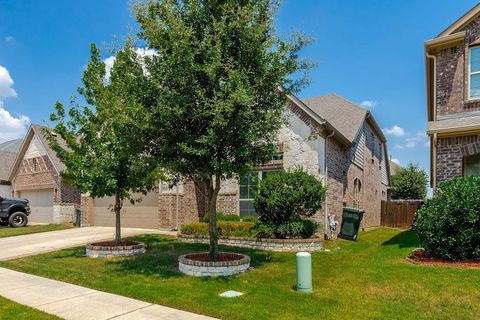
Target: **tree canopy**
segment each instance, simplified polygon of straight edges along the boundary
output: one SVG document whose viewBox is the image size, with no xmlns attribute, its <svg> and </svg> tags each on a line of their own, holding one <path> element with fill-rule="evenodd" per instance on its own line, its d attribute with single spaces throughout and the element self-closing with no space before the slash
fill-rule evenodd
<svg viewBox="0 0 480 320">
<path fill-rule="evenodd" d="M 289 41 L 282 40 L 275 31 L 275 16 L 279 2 L 268 0 L 154 0 L 135 4 L 134 10 L 141 29 L 139 37 L 158 53 L 146 62 L 153 95 L 146 107 L 151 111 L 150 142 L 150 152 L 176 181 L 192 179 L 200 190 L 204 189 L 209 202 L 211 255 L 215 259 L 217 250 L 217 237 L 215 213 L 216 201 L 222 180 L 244 174 L 254 166 L 269 160 L 275 149 L 274 143 L 277 131 L 285 121 L 283 116 L 287 101 L 285 93 L 297 91 L 307 83 L 305 71 L 309 69 L 310 63 L 299 58 L 299 51 L 311 41 L 298 33 L 293 35 Z M 278 91 L 279 86 L 284 88 L 284 92 Z"/>
<path fill-rule="evenodd" d="M 108 77 L 106 73 L 105 63 L 101 60 L 100 53 L 95 45 L 91 44 L 91 57 L 82 78 L 83 86 L 77 90 L 86 104 L 79 103 L 76 97 L 68 111 L 62 103 L 56 102 L 56 112 L 51 115 L 51 121 L 55 124 L 53 133 L 46 129 L 45 133 L 51 146 L 66 167 L 61 176 L 66 183 L 83 192 L 87 192 L 93 197 L 115 196 L 114 210 L 117 214 L 117 242 L 120 242 L 119 216 L 123 200 L 127 199 L 136 200 L 131 197 L 132 193 L 145 193 L 153 187 L 156 179 L 156 162 L 145 152 L 146 148 L 143 137 L 148 127 L 148 114 L 145 108 L 148 86 L 144 72 L 142 62 L 128 42 L 125 47 L 117 53 L 115 61 Z"/>
<path fill-rule="evenodd" d="M 412 199 L 418 200 L 425 199 L 427 192 L 427 188 L 428 178 L 427 174 L 424 170 L 419 168 L 417 164 L 410 163 L 405 167 L 399 168 L 393 176 L 392 174 L 392 198 L 395 199 L 414 200 Z"/>
</svg>

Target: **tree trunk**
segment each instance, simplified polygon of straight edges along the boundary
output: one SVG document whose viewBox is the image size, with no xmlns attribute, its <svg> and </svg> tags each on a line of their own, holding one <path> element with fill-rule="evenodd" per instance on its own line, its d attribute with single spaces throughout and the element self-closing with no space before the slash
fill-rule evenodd
<svg viewBox="0 0 480 320">
<path fill-rule="evenodd" d="M 217 199 L 220 188 L 220 176 L 215 176 L 215 181 L 210 181 L 208 184 L 208 203 L 209 225 L 209 233 L 210 243 L 209 254 L 210 260 L 214 261 L 218 261 L 218 255 L 219 251 L 218 246 L 218 238 L 219 238 L 217 226 L 216 213 L 216 209 Z"/>
<path fill-rule="evenodd" d="M 118 193 L 115 193 L 115 203 L 114 207 L 115 217 L 115 244 L 120 245 L 122 240 L 121 235 L 121 223 L 120 216 L 122 205 L 122 203 L 120 197 Z"/>
</svg>

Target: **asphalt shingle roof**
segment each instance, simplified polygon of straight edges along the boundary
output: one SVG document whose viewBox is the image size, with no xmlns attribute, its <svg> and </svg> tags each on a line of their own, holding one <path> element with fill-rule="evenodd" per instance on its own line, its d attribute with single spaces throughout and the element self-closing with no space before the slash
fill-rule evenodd
<svg viewBox="0 0 480 320">
<path fill-rule="evenodd" d="M 357 134 L 364 121 L 367 114 L 367 110 L 345 99 L 334 94 L 327 95 L 304 99 L 301 100 L 313 111 L 326 120 L 348 139 L 352 143 L 354 142 Z"/>
<path fill-rule="evenodd" d="M 21 138 L 16 140 L 8 141 L 0 144 L 0 180 L 7 181 L 10 170 L 14 163 L 17 154 L 22 144 L 23 140 Z"/>
</svg>

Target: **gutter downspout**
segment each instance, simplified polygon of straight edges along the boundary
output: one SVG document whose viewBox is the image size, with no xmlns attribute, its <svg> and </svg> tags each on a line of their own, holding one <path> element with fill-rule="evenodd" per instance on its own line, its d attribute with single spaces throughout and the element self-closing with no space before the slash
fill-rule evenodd
<svg viewBox="0 0 480 320">
<path fill-rule="evenodd" d="M 433 60 L 433 82 L 432 84 L 433 98 L 432 105 L 433 103 L 432 121 L 436 121 L 437 117 L 436 116 L 436 67 L 437 63 L 436 60 L 436 56 L 429 54 L 426 48 L 425 53 L 427 58 Z M 436 184 L 436 163 L 437 137 L 437 133 L 434 133 L 432 141 L 433 146 L 431 146 L 432 150 L 432 159 L 431 163 L 432 167 L 430 171 L 432 175 L 431 180 L 433 189 L 435 192 Z M 428 82 L 427 87 L 428 89 Z M 428 96 L 427 99 L 428 102 Z"/>
<path fill-rule="evenodd" d="M 327 188 L 328 182 L 328 139 L 334 136 L 334 132 L 333 130 L 330 134 L 325 137 L 325 142 L 324 173 L 324 185 L 327 189 L 325 200 L 325 204 L 324 225 L 324 237 L 327 241 L 328 237 L 329 224 L 328 221 L 328 186 Z"/>
<path fill-rule="evenodd" d="M 436 185 L 436 171 L 437 145 L 437 133 L 435 133 L 433 134 L 432 145 L 432 168 L 433 166 L 432 175 L 432 183 L 433 191 L 435 191 Z"/>
</svg>

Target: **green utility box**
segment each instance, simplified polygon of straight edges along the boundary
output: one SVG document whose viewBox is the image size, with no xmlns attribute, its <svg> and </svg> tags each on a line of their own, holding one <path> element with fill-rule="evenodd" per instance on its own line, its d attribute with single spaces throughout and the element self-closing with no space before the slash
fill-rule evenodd
<svg viewBox="0 0 480 320">
<path fill-rule="evenodd" d="M 337 236 L 343 239 L 356 241 L 357 239 L 358 233 L 360 226 L 361 221 L 363 217 L 365 211 L 363 209 L 353 208 L 349 208 L 345 207 L 347 208 L 343 208 L 343 213 L 340 234 Z"/>
<path fill-rule="evenodd" d="M 298 292 L 312 293 L 312 263 L 311 254 L 307 252 L 298 252 L 296 255 L 296 266 L 297 284 L 296 288 Z"/>
</svg>

